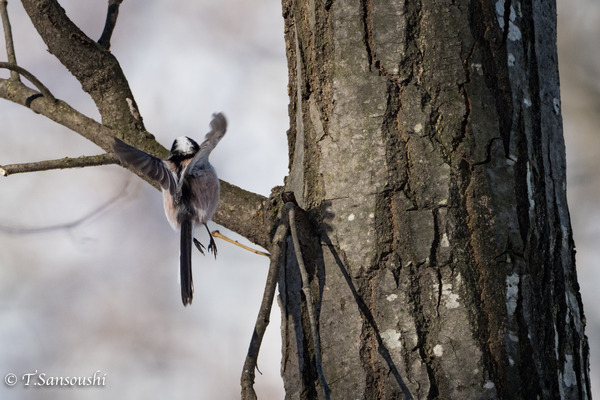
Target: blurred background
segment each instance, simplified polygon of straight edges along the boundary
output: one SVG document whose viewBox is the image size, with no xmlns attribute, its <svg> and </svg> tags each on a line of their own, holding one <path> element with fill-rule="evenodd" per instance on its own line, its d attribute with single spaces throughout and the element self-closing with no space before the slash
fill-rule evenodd
<svg viewBox="0 0 600 400">
<path fill-rule="evenodd" d="M 116 165 L 72 170 L 19 174 L 0 179 L 0 379 L 8 373 L 59 376 L 104 376 L 105 388 L 61 388 L 9 387 L 0 382 L 0 399 L 30 399 L 182 398 L 239 399 L 239 379 L 266 278 L 268 260 L 218 240 L 219 260 L 194 254 L 195 295 L 192 307 L 182 307 L 177 279 L 179 235 L 169 227 L 162 210 L 162 198 L 156 190 Z M 228 133 L 210 157 L 222 179 L 266 196 L 274 185 L 281 185 L 287 172 L 287 72 L 280 2 L 261 0 L 182 1 L 126 0 L 122 5 L 111 48 L 126 74 L 148 130 L 168 149 L 174 137 L 186 135 L 202 140 L 213 112 L 224 111 L 229 118 Z M 578 270 L 592 354 L 592 384 L 600 397 L 600 385 L 595 372 L 600 370 L 600 309 L 594 306 L 600 302 L 600 273 L 596 260 L 600 259 L 600 177 L 599 171 L 600 127 L 600 2 L 591 0 L 559 1 L 559 49 L 563 112 L 568 164 L 568 194 L 577 250 Z M 25 108 L 0 99 L 0 165 L 102 153 L 94 144 Z M 98 111 L 75 79 L 49 54 L 17 0 L 8 2 L 18 62 L 42 80 L 56 96 L 87 115 L 99 120 Z M 256 389 L 260 399 L 283 398 L 280 363 L 279 307 L 275 305 L 259 359 Z M 68 14 L 92 39 L 101 36 L 107 1 L 61 0 Z M 212 223 L 211 227 L 249 245 L 244 239 Z M 199 229 L 199 240 L 206 242 L 207 236 Z M 0 59 L 6 60 L 3 40 Z"/>
</svg>

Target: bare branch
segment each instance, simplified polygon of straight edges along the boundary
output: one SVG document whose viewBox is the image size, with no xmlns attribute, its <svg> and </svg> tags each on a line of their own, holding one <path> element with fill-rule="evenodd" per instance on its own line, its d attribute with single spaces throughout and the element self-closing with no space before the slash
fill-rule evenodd
<svg viewBox="0 0 600 400">
<path fill-rule="evenodd" d="M 222 239 L 230 243 L 256 254 L 268 257 L 270 257 L 270 254 L 254 249 L 251 248 L 231 239 L 228 237 L 222 234 L 217 230 L 210 233 L 214 237 Z"/>
<path fill-rule="evenodd" d="M 241 384 L 242 388 L 241 395 L 242 400 L 253 400 L 258 399 L 254 390 L 255 371 L 257 367 L 257 361 L 263 337 L 270 320 L 270 315 L 278 279 L 280 267 L 283 263 L 284 249 L 284 245 L 287 232 L 287 225 L 281 223 L 277 229 L 273 239 L 273 251 L 270 258 L 270 265 L 262 301 L 244 365 L 241 377 Z"/>
<path fill-rule="evenodd" d="M 213 217 L 213 221 L 226 227 L 231 230 L 241 234 L 252 242 L 272 252 L 270 248 L 274 231 L 274 226 L 277 216 L 279 210 L 282 205 L 280 193 L 283 189 L 280 187 L 276 187 L 268 198 L 258 194 L 250 192 L 227 182 L 221 180 L 221 201 L 216 213 Z"/>
<path fill-rule="evenodd" d="M 112 137 L 120 137 L 121 133 L 105 126 L 79 112 L 61 100 L 52 101 L 45 97 L 39 97 L 38 93 L 24 85 L 23 83 L 6 79 L 0 79 L 0 97 L 21 105 L 28 107 L 33 111 L 42 115 L 78 133 L 82 136 L 94 143 L 109 153 L 113 152 L 112 145 L 114 141 Z M 151 134 L 144 131 L 145 140 L 136 144 L 139 148 L 149 153 L 164 158 L 169 151 L 156 142 Z M 147 181 L 152 185 L 158 189 L 160 188 L 155 182 Z M 139 175 L 135 169 L 130 170 Z"/>
<path fill-rule="evenodd" d="M 143 122 L 134 118 L 128 111 L 127 98 L 134 99 L 126 78 L 115 56 L 89 37 L 70 20 L 57 0 L 22 0 L 23 6 L 37 31 L 48 47 L 49 52 L 59 60 L 80 83 L 84 91 L 88 93 L 94 101 L 102 118 L 103 123 L 121 131 L 124 137 L 135 135 L 144 130 Z"/>
<path fill-rule="evenodd" d="M 93 156 L 85 156 L 74 158 L 67 157 L 55 160 L 46 160 L 37 162 L 14 164 L 0 166 L 0 174 L 6 176 L 13 174 L 21 173 L 42 171 L 58 169 L 80 168 L 84 167 L 105 165 L 118 163 L 117 157 L 112 154 L 104 154 Z"/>
<path fill-rule="evenodd" d="M 279 193 L 282 189 L 277 186 L 269 198 L 248 191 L 221 180 L 221 201 L 217 212 L 213 218 L 215 222 L 246 237 L 252 242 L 266 248 L 270 247 L 272 234 L 270 230 L 274 223 L 281 203 Z M 91 141 L 109 153 L 112 153 L 113 137 L 122 137 L 122 133 L 106 126 L 80 113 L 61 100 L 53 102 L 45 97 L 40 97 L 31 102 L 31 97 L 39 94 L 22 83 L 8 79 L 0 79 L 0 97 L 24 106 L 28 106 L 31 110 L 44 116 L 70 129 Z M 168 154 L 168 150 L 155 141 L 152 135 L 146 131 L 142 131 L 133 145 L 148 153 L 164 159 Z M 159 190 L 157 183 L 146 180 Z M 132 168 L 131 171 L 137 174 L 136 170 Z"/>
<path fill-rule="evenodd" d="M 107 15 L 103 32 L 99 40 L 98 39 L 98 44 L 108 50 L 110 49 L 110 40 L 118 17 L 119 7 L 123 0 L 108 0 L 108 6 Z"/>
<path fill-rule="evenodd" d="M 40 91 L 42 95 L 46 97 L 50 100 L 54 102 L 56 99 L 45 85 L 40 81 L 31 73 L 25 69 L 15 64 L 11 63 L 4 62 L 0 62 L 0 68 L 3 68 L 11 70 L 11 80 L 12 78 L 12 72 L 22 75 L 26 78 Z"/>
<path fill-rule="evenodd" d="M 319 333 L 318 330 L 308 275 L 304 262 L 296 226 L 295 213 L 296 206 L 290 202 L 286 202 L 286 208 L 289 204 L 289 225 L 294 247 L 295 254 L 300 271 L 302 282 L 302 288 L 307 304 L 308 315 L 311 327 L 311 334 L 313 342 L 316 368 L 323 388 L 326 400 L 330 398 L 330 389 L 323 373 Z"/>
<path fill-rule="evenodd" d="M 14 44 L 12 36 L 12 30 L 8 14 L 7 7 L 7 0 L 0 0 L 0 14 L 2 21 L 4 32 L 6 48 L 7 56 L 9 64 L 17 65 L 16 57 L 14 49 Z M 14 70 L 11 70 L 10 76 L 12 80 L 20 80 L 18 72 Z"/>
<path fill-rule="evenodd" d="M 0 97 L 18 104 L 28 107 L 33 111 L 42 115 L 76 132 L 96 144 L 107 152 L 112 152 L 112 137 L 118 135 L 109 128 L 82 114 L 61 100 L 53 101 L 46 97 L 37 97 L 39 93 L 29 88 L 22 83 L 13 81 L 6 79 L 0 79 Z M 168 154 L 167 150 L 163 148 L 164 152 L 161 154 Z M 145 151 L 152 151 L 146 148 Z M 36 100 L 32 101 L 32 97 Z"/>
</svg>

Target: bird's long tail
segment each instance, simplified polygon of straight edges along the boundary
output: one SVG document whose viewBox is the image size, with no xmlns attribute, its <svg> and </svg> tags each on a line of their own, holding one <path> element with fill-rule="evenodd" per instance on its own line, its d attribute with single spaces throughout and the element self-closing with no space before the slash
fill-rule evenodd
<svg viewBox="0 0 600 400">
<path fill-rule="evenodd" d="M 182 299 L 184 306 L 191 304 L 193 297 L 193 287 L 191 263 L 192 255 L 192 248 L 193 226 L 191 220 L 184 220 L 181 224 L 180 262 L 180 269 L 181 291 Z"/>
</svg>

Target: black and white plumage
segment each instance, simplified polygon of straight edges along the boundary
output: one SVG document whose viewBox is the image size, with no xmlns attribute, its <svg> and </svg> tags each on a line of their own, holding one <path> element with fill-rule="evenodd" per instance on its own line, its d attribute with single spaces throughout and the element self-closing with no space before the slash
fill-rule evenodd
<svg viewBox="0 0 600 400">
<path fill-rule="evenodd" d="M 124 163 L 132 166 L 148 178 L 157 182 L 162 187 L 165 213 L 172 227 L 181 231 L 180 258 L 180 272 L 182 300 L 184 305 L 191 304 L 193 296 L 193 286 L 191 264 L 192 240 L 201 253 L 203 246 L 193 236 L 193 230 L 196 225 L 204 224 L 209 234 L 210 242 L 208 249 L 216 256 L 218 250 L 206 223 L 212 218 L 218 206 L 220 190 L 219 180 L 213 167 L 209 162 L 209 155 L 224 135 L 226 131 L 227 123 L 223 113 L 214 114 L 209 130 L 200 146 L 189 137 L 181 136 L 174 140 L 167 161 L 150 155 L 115 138 L 113 149 L 118 158 Z"/>
</svg>

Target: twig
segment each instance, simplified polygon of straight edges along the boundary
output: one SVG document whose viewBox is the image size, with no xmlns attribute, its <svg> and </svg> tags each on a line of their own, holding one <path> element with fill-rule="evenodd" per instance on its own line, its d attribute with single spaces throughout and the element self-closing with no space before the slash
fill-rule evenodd
<svg viewBox="0 0 600 400">
<path fill-rule="evenodd" d="M 52 102 L 56 102 L 56 98 L 52 95 L 48 88 L 39 81 L 33 74 L 21 67 L 13 63 L 5 62 L 0 62 L 0 68 L 5 68 L 14 71 L 28 79 L 41 93 L 45 97 L 49 98 Z"/>
<path fill-rule="evenodd" d="M 7 176 L 12 174 L 60 169 L 77 168 L 113 164 L 118 163 L 118 159 L 112 154 L 104 154 L 93 156 L 85 156 L 74 158 L 65 157 L 65 158 L 54 160 L 46 160 L 37 162 L 14 164 L 0 166 L 0 175 Z"/>
<path fill-rule="evenodd" d="M 108 0 L 108 7 L 106 19 L 104 29 L 99 40 L 98 39 L 98 44 L 103 47 L 108 51 L 110 47 L 110 41 L 113 31 L 115 27 L 119 11 L 119 7 L 123 0 Z"/>
<path fill-rule="evenodd" d="M 220 233 L 218 230 L 210 232 L 212 233 L 210 234 L 214 237 L 222 239 L 226 241 L 242 248 L 256 254 L 261 255 L 268 257 L 270 257 L 270 254 L 257 250 L 251 248 L 229 238 Z"/>
<path fill-rule="evenodd" d="M 329 400 L 330 396 L 330 388 L 329 388 L 322 369 L 322 360 L 321 356 L 319 332 L 318 333 L 316 318 L 314 312 L 313 304 L 308 275 L 303 259 L 300 243 L 298 237 L 295 219 L 295 206 L 289 208 L 289 224 L 293 242 L 295 253 L 300 271 L 302 282 L 302 290 L 306 298 L 308 315 L 311 327 L 311 334 L 313 342 L 315 357 L 315 362 L 318 375 L 324 390 L 325 398 Z"/>
<path fill-rule="evenodd" d="M 12 36 L 12 30 L 8 14 L 7 7 L 7 0 L 0 0 L 0 13 L 2 21 L 4 32 L 6 48 L 7 56 L 9 64 L 17 65 L 16 57 L 14 49 L 14 44 Z M 18 81 L 20 80 L 18 71 L 11 70 L 10 75 L 10 79 Z"/>
<path fill-rule="evenodd" d="M 280 265 L 282 264 L 285 253 L 283 244 L 287 233 L 287 225 L 281 224 L 277 229 L 273 239 L 273 251 L 270 257 L 270 265 L 262 301 L 244 365 L 241 377 L 241 400 L 253 400 L 258 399 L 254 390 L 255 371 L 259 352 L 263 337 L 270 320 L 270 316 L 272 305 L 279 276 Z"/>
</svg>

